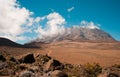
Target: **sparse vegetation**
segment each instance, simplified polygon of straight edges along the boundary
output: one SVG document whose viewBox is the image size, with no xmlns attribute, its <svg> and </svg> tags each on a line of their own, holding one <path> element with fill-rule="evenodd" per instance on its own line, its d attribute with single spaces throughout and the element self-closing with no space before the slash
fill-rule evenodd
<svg viewBox="0 0 120 77">
<path fill-rule="evenodd" d="M 67 73 L 68 75 L 68 77 L 79 77 L 83 74 L 82 73 L 81 65 L 75 65 L 69 64 L 65 64 L 64 67 L 63 71 Z"/>
<path fill-rule="evenodd" d="M 111 66 L 113 67 L 120 68 L 120 64 L 115 64 L 113 65 Z"/>
<path fill-rule="evenodd" d="M 15 71 L 19 71 L 27 69 L 28 68 L 23 65 L 16 65 L 14 69 Z"/>
<path fill-rule="evenodd" d="M 76 65 L 66 64 L 65 67 L 64 71 L 67 73 L 69 77 L 97 77 L 102 71 L 102 67 L 97 63 L 95 63 L 93 64 L 88 63 L 84 65 Z"/>
<path fill-rule="evenodd" d="M 84 65 L 84 75 L 87 77 L 97 77 L 102 71 L 102 67 L 97 63 L 92 64 L 88 63 Z"/>
<path fill-rule="evenodd" d="M 50 56 L 46 55 L 38 55 L 36 58 L 37 61 L 43 64 L 44 64 L 50 60 L 52 58 Z"/>
</svg>

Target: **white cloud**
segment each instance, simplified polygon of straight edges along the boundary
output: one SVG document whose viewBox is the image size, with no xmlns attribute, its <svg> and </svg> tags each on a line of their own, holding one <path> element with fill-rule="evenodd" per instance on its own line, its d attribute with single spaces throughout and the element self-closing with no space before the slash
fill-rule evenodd
<svg viewBox="0 0 120 77">
<path fill-rule="evenodd" d="M 1 35 L 1 37 L 6 38 L 8 38 L 14 41 L 17 40 L 26 40 L 28 38 L 25 36 L 20 36 L 8 35 Z"/>
<path fill-rule="evenodd" d="M 52 12 L 54 13 L 51 13 L 48 15 L 44 17 L 48 20 L 46 23 L 45 28 L 41 27 L 43 26 L 38 26 L 40 27 L 36 30 L 35 31 L 40 34 L 41 37 L 47 36 L 51 36 L 56 35 L 63 33 L 64 29 L 64 24 L 66 23 L 64 18 L 58 13 L 56 12 Z"/>
<path fill-rule="evenodd" d="M 39 22 L 40 20 L 40 18 L 35 18 L 37 19 L 32 18 L 31 16 L 33 13 L 29 11 L 29 10 L 24 7 L 22 7 L 18 4 L 16 0 L 0 0 L 0 36 L 2 37 L 6 37 L 10 39 L 15 41 L 20 40 L 25 40 L 22 38 L 26 37 L 21 35 L 22 34 L 25 32 L 26 32 L 27 29 L 26 28 L 30 26 L 35 22 Z"/>
<path fill-rule="evenodd" d="M 84 28 L 95 29 L 101 29 L 97 26 L 99 26 L 99 24 L 95 24 L 95 23 L 91 21 L 92 22 L 88 22 L 84 20 L 80 22 L 80 26 Z"/>
<path fill-rule="evenodd" d="M 27 40 L 32 38 L 34 37 L 29 37 L 24 33 L 30 32 L 28 33 L 36 34 L 34 33 L 35 31 L 38 35 L 38 37 L 44 37 L 48 36 L 50 37 L 63 34 L 65 30 L 65 27 L 64 27 L 66 23 L 65 18 L 60 15 L 59 13 L 55 12 L 53 12 L 49 14 L 42 17 L 35 17 L 37 18 L 32 17 L 33 13 L 34 12 L 31 12 L 27 9 L 25 7 L 21 7 L 17 2 L 17 0 L 0 0 L 0 37 L 5 37 L 10 39 L 14 41 L 19 41 L 24 40 L 22 41 Z M 88 27 L 92 29 L 95 28 L 99 28 L 92 22 L 82 21 L 80 25 L 78 26 L 83 26 Z M 68 9 L 68 12 L 72 12 L 70 11 L 74 10 L 74 7 L 72 7 Z M 42 25 L 41 27 L 40 21 L 45 21 L 45 25 Z"/>
<path fill-rule="evenodd" d="M 40 22 L 41 18 L 39 17 L 38 16 L 35 20 L 35 22 Z"/>
<path fill-rule="evenodd" d="M 68 8 L 67 11 L 70 12 L 74 10 L 76 8 L 74 7 L 70 7 L 72 8 Z"/>
<path fill-rule="evenodd" d="M 49 14 L 43 17 L 45 18 L 42 20 L 45 21 L 44 19 L 48 19 L 47 20 L 45 23 L 47 24 L 41 26 L 40 24 L 35 30 L 36 33 L 38 33 L 38 37 L 41 39 L 43 39 L 47 37 L 48 38 L 50 38 L 58 36 L 64 34 L 67 29 L 68 28 L 65 28 L 66 21 L 65 20 L 59 13 L 55 12 Z M 95 23 L 91 21 L 92 22 L 88 22 L 83 20 L 84 21 L 81 21 L 79 25 L 73 25 L 73 27 L 77 27 L 76 26 L 80 28 L 97 29 L 101 29 L 97 26 L 99 26 L 99 24 L 95 24 Z M 67 33 L 69 33 L 68 31 Z"/>
</svg>

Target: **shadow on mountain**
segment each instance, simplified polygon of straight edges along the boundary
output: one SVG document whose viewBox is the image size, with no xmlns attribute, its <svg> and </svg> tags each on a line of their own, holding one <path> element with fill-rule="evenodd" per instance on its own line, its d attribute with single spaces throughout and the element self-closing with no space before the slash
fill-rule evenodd
<svg viewBox="0 0 120 77">
<path fill-rule="evenodd" d="M 0 46 L 8 46 L 12 47 L 25 48 L 41 48 L 36 46 L 31 46 L 19 44 L 10 40 L 6 38 L 1 38 L 0 36 Z"/>
</svg>

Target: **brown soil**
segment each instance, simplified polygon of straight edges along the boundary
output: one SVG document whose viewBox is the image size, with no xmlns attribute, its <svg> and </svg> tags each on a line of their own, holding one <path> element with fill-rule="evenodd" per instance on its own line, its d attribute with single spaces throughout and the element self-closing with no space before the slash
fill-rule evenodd
<svg viewBox="0 0 120 77">
<path fill-rule="evenodd" d="M 66 63 L 75 64 L 79 64 L 92 63 L 96 62 L 94 63 L 99 63 L 103 66 L 110 66 L 114 64 L 120 64 L 120 43 L 95 43 L 81 42 L 83 43 L 77 42 L 58 42 L 60 43 L 55 43 L 47 45 L 45 49 L 46 50 L 48 55 L 53 57 L 54 58 Z"/>
</svg>

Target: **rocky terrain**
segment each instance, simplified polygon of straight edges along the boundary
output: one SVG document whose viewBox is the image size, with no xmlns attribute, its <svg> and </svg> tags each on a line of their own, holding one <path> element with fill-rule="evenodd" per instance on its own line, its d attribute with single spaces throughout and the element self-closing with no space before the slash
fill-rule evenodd
<svg viewBox="0 0 120 77">
<path fill-rule="evenodd" d="M 89 64 L 89 63 L 83 65 L 79 64 L 75 65 L 73 64 L 61 63 L 60 61 L 56 60 L 53 58 L 47 55 L 43 55 L 39 54 L 35 56 L 33 53 L 29 53 L 25 54 L 22 56 L 18 58 L 16 58 L 9 54 L 10 53 L 1 52 L 0 55 L 0 77 L 119 77 L 120 75 L 120 65 L 118 65 L 116 64 L 110 67 L 105 68 L 101 67 L 98 63 Z"/>
</svg>

